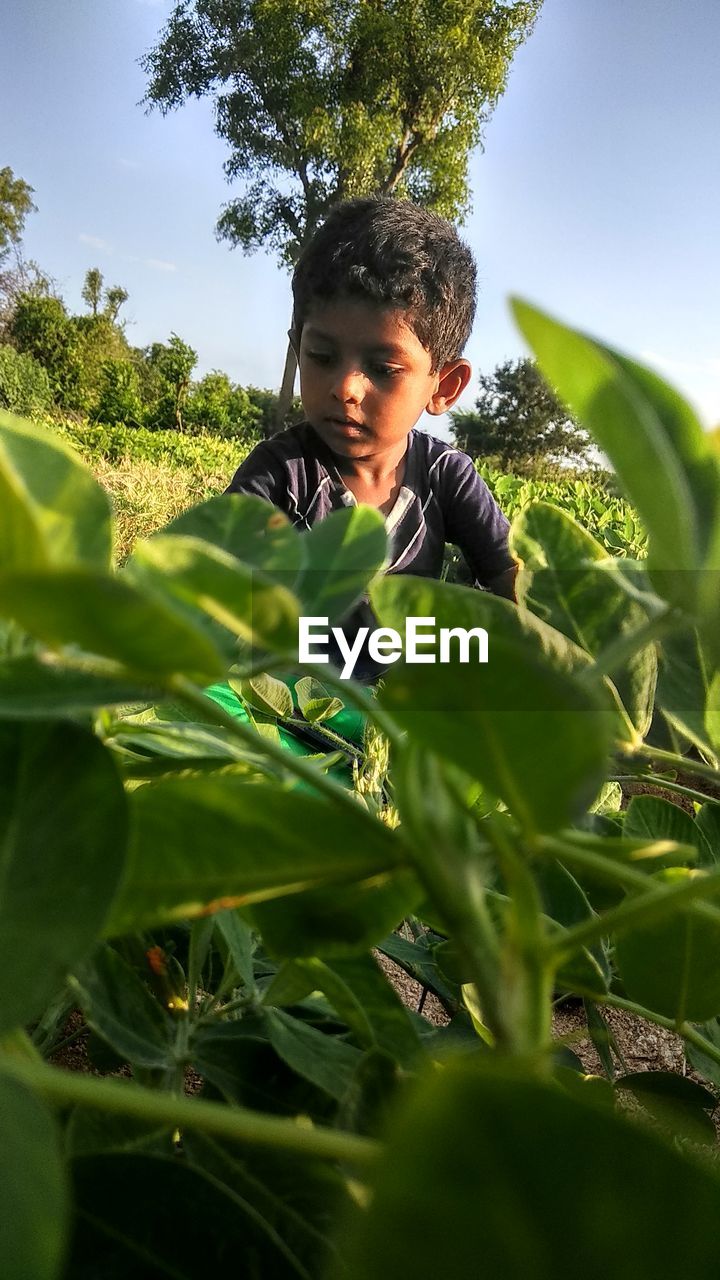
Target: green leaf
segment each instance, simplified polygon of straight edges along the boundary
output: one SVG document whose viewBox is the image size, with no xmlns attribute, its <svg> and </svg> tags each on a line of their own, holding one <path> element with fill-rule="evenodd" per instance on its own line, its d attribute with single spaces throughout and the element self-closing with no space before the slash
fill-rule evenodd
<svg viewBox="0 0 720 1280">
<path fill-rule="evenodd" d="M 402 634 L 408 617 L 430 617 L 436 620 L 437 627 L 480 627 L 487 630 L 490 644 L 496 639 L 527 645 L 535 653 L 562 670 L 584 672 L 591 666 L 592 658 L 560 631 L 549 625 L 531 612 L 491 593 L 410 575 L 391 574 L 380 577 L 373 585 L 370 596 L 372 605 L 381 625 L 393 628 Z M 492 655 L 490 651 L 488 666 L 492 665 Z"/>
<path fill-rule="evenodd" d="M 518 600 L 597 659 L 612 642 L 631 635 L 647 622 L 647 611 L 619 585 L 606 561 L 605 550 L 570 515 L 547 503 L 534 502 L 516 517 L 511 528 L 511 549 L 524 565 L 518 579 Z M 643 739 L 649 728 L 652 717 L 657 676 L 657 659 L 654 645 L 646 645 L 633 653 L 622 671 L 613 673 L 614 683 L 639 737 Z"/>
<path fill-rule="evenodd" d="M 158 692 L 148 683 L 123 675 L 103 675 L 89 668 L 64 666 L 49 654 L 28 655 L 0 662 L 0 719 L 45 719 L 93 710 L 99 707 L 151 701 Z"/>
<path fill-rule="evenodd" d="M 78 726 L 68 723 L 51 725 L 0 726 L 0 1032 L 31 1020 L 62 982 L 68 970 L 82 960 L 100 934 L 124 866 L 127 821 L 125 795 L 110 756 L 93 734 Z"/>
<path fill-rule="evenodd" d="M 88 1024 L 99 1035 L 125 1060 L 136 1066 L 164 1069 L 173 1064 L 174 1027 L 159 1003 L 131 966 L 110 946 L 101 946 L 70 982 Z"/>
<path fill-rule="evenodd" d="M 442 1070 L 429 1074 L 396 1111 L 384 1156 L 371 1180 L 369 1209 L 358 1211 L 343 1236 L 348 1248 L 350 1280 L 394 1280 L 400 1274 L 443 1276 L 443 1280 L 465 1280 L 472 1276 L 502 1277 L 506 1280 L 555 1280 L 567 1272 L 569 1258 L 583 1259 L 588 1275 L 624 1280 L 674 1280 L 679 1274 L 712 1280 L 718 1268 L 714 1225 L 720 1201 L 720 1183 L 715 1175 L 607 1107 L 566 1094 L 555 1086 L 490 1067 L 486 1059 L 471 1058 L 445 1062 Z M 488 1170 L 492 1170 L 492 1194 L 487 1193 Z"/>
<path fill-rule="evenodd" d="M 0 562 L 5 570 L 26 570 L 44 566 L 81 564 L 98 569 L 108 568 L 112 558 L 111 506 L 107 493 L 94 478 L 90 470 L 55 433 L 0 411 Z"/>
<path fill-rule="evenodd" d="M 177 536 L 202 540 L 242 561 L 244 565 L 259 569 L 282 582 L 291 589 L 298 574 L 306 560 L 304 541 L 283 513 L 258 497 L 235 493 L 226 493 L 212 498 L 189 509 L 170 522 L 157 536 Z"/>
<path fill-rule="evenodd" d="M 304 614 L 310 616 L 328 616 L 331 624 L 342 618 L 363 595 L 385 560 L 387 538 L 384 520 L 380 512 L 368 506 L 356 506 L 332 513 L 327 518 L 313 526 L 303 537 L 307 559 L 307 566 L 298 589 L 302 600 Z"/>
<path fill-rule="evenodd" d="M 15 619 L 29 633 L 53 648 L 71 645 L 120 663 L 145 676 L 164 676 L 179 672 L 194 675 L 205 682 L 225 674 L 226 665 L 219 653 L 201 632 L 165 602 L 143 594 L 124 580 L 83 569 L 38 571 L 32 574 L 0 573 L 0 612 Z"/>
<path fill-rule="evenodd" d="M 700 832 L 710 853 L 710 861 L 708 865 L 713 866 L 720 863 L 720 802 L 706 802 L 698 811 L 695 821 L 697 831 Z"/>
<path fill-rule="evenodd" d="M 631 839 L 670 840 L 697 848 L 699 865 L 708 865 L 713 863 L 712 853 L 702 830 L 693 819 L 677 805 L 653 795 L 640 795 L 631 797 L 626 813 L 623 829 L 624 836 Z"/>
<path fill-rule="evenodd" d="M 585 998 L 583 1002 L 589 1037 L 596 1051 L 601 1064 L 609 1081 L 613 1081 L 615 1077 L 615 1065 L 612 1052 L 617 1052 L 617 1044 L 613 1033 L 608 1026 L 597 1004 L 591 999 Z"/>
<path fill-rule="evenodd" d="M 183 1135 L 183 1147 L 193 1167 L 206 1173 L 253 1210 L 268 1231 L 268 1243 L 277 1242 L 277 1248 L 272 1252 L 268 1248 L 264 1267 L 268 1280 L 282 1280 L 287 1275 L 295 1278 L 325 1274 L 324 1262 L 328 1253 L 335 1262 L 338 1251 L 333 1250 L 331 1240 L 332 1226 L 341 1207 L 349 1203 L 349 1190 L 341 1172 L 324 1161 L 307 1159 L 284 1151 L 243 1150 L 238 1144 L 222 1143 L 216 1139 L 188 1131 Z"/>
<path fill-rule="evenodd" d="M 720 569 L 720 465 L 698 420 L 686 402 L 656 375 L 621 354 L 561 324 L 517 299 L 512 305 L 516 320 L 547 378 L 611 460 L 626 491 L 651 535 L 648 564 L 667 598 L 692 608 L 707 591 L 696 571 Z"/>
<path fill-rule="evenodd" d="M 290 1264 L 291 1253 L 250 1201 L 214 1176 L 177 1159 L 141 1154 L 117 1153 L 77 1158 L 73 1167 L 77 1218 L 68 1275 L 74 1276 L 133 1277 L 171 1277 L 175 1280 L 203 1280 L 227 1271 L 229 1266 L 242 1275 L 250 1265 L 260 1274 L 286 1280 L 307 1274 Z"/>
<path fill-rule="evenodd" d="M 139 788 L 131 795 L 132 835 L 126 876 L 105 932 L 110 936 L 189 916 L 294 893 L 319 885 L 340 884 L 381 874 L 397 863 L 403 848 L 390 831 L 359 808 L 342 812 L 313 795 L 227 777 L 204 776 L 166 780 Z"/>
<path fill-rule="evenodd" d="M 696 1044 L 686 1040 L 685 1045 L 685 1052 L 690 1066 L 705 1078 L 716 1086 L 720 1088 L 720 1063 L 716 1057 L 704 1051 Z M 701 1035 L 716 1050 L 720 1051 L 720 1019 L 714 1018 L 695 1028 Z"/>
<path fill-rule="evenodd" d="M 552 861 L 542 865 L 537 869 L 535 878 L 542 898 L 545 913 L 563 928 L 568 928 L 575 924 L 595 917 L 595 913 L 584 891 L 571 873 L 560 862 Z M 598 945 L 590 952 L 586 950 L 574 955 L 564 964 L 556 975 L 556 985 L 567 990 L 573 990 L 576 985 L 602 996 L 609 988 L 609 972 L 602 946 Z"/>
<path fill-rule="evenodd" d="M 550 831 L 567 824 L 590 804 L 602 781 L 610 742 L 610 719 L 593 690 L 549 663 L 530 639 L 511 640 L 497 632 L 489 632 L 489 663 L 397 667 L 392 670 L 380 695 L 381 704 L 410 735 L 411 739 L 454 763 L 504 801 L 518 822 L 528 831 Z M 450 617 L 448 609 L 437 621 L 447 626 Z M 467 625 L 462 617 L 451 625 Z"/>
<path fill-rule="evenodd" d="M 267 761 L 222 727 L 182 722 L 151 721 L 143 724 L 129 719 L 115 722 L 105 729 L 105 739 L 110 748 L 120 756 L 124 774 L 134 777 L 149 777 L 192 768 L 212 768 L 234 765 L 237 772 L 260 778 L 266 774 Z"/>
<path fill-rule="evenodd" d="M 359 1003 L 369 1024 L 374 1044 L 407 1069 L 413 1069 L 423 1053 L 423 1047 L 416 1027 L 407 1009 L 373 956 L 334 957 L 326 966 Z M 332 1004 L 333 998 L 329 989 L 325 993 Z"/>
<path fill-rule="evenodd" d="M 296 1073 L 337 1100 L 341 1100 L 349 1089 L 353 1074 L 361 1058 L 359 1050 L 335 1037 L 324 1033 L 279 1009 L 267 1009 L 264 1015 L 264 1021 L 270 1043 L 280 1058 Z"/>
<path fill-rule="evenodd" d="M 209 618 L 249 644 L 282 652 L 296 652 L 298 636 L 298 602 L 287 588 L 242 563 L 230 554 L 194 538 L 158 535 L 137 545 L 126 570 L 133 580 L 207 614 Z"/>
<path fill-rule="evenodd" d="M 230 909 L 218 912 L 215 917 L 215 927 L 223 939 L 238 975 L 250 992 L 255 992 L 255 984 L 253 960 L 256 944 L 256 935 L 238 911 Z"/>
<path fill-rule="evenodd" d="M 696 1142 L 714 1145 L 716 1140 L 715 1129 L 711 1116 L 719 1101 L 714 1095 L 697 1083 L 675 1073 L 655 1071 L 643 1071 L 618 1078 L 615 1082 L 615 1089 L 622 1091 L 628 1091 L 673 1138 L 684 1137 Z"/>
<path fill-rule="evenodd" d="M 292 717 L 294 705 L 291 691 L 284 682 L 267 674 L 262 674 L 246 679 L 239 679 L 229 675 L 228 685 L 254 709 L 266 714 L 284 718 Z"/>
<path fill-rule="evenodd" d="M 343 709 L 344 704 L 341 699 L 330 694 L 320 682 L 312 677 L 303 677 L 295 684 L 295 692 L 300 710 L 307 721 L 314 724 L 331 718 Z"/>
<path fill-rule="evenodd" d="M 342 959 L 337 957 L 327 963 L 317 959 L 295 960 L 282 967 L 265 993 L 263 1003 L 267 1006 L 286 1006 L 298 1002 L 314 991 L 320 991 L 349 1029 L 360 1046 L 365 1049 L 380 1048 L 404 1066 L 411 1067 L 423 1050 L 420 1039 L 407 1011 L 374 959 L 366 955 Z"/>
<path fill-rule="evenodd" d="M 99 1111 L 93 1108 L 77 1106 L 72 1110 L 64 1135 L 65 1154 L 70 1158 L 113 1152 L 143 1153 L 155 1155 L 173 1154 L 174 1150 L 172 1131 L 169 1127 L 137 1120 L 124 1114 Z"/>
<path fill-rule="evenodd" d="M 65 1170 L 55 1125 L 44 1105 L 17 1083 L 0 1071 L 0 1228 L 3 1280 L 55 1280 L 59 1277 L 65 1250 L 69 1204 Z"/>
<path fill-rule="evenodd" d="M 416 908 L 423 894 L 413 872 L 403 869 L 383 872 L 350 884 L 335 884 L 331 887 L 319 887 L 274 901 L 258 903 L 252 907 L 252 915 L 267 947 L 277 957 L 347 956 L 366 951 L 378 942 Z"/>
<path fill-rule="evenodd" d="M 394 962 L 413 979 L 436 994 L 441 1001 L 451 1007 L 456 1006 L 459 1000 L 459 989 L 455 976 L 445 972 L 443 961 L 447 952 L 445 942 L 437 943 L 431 936 L 425 934 L 411 942 L 396 934 L 391 934 L 379 944 L 378 950 Z"/>
<path fill-rule="evenodd" d="M 672 727 L 681 733 L 710 759 L 720 762 L 720 746 L 714 749 L 705 715 L 709 696 L 709 685 L 711 678 L 709 656 L 704 650 L 697 632 L 692 628 L 664 636 L 659 652 L 660 660 L 657 693 L 657 702 Z"/>
<path fill-rule="evenodd" d="M 705 708 L 705 726 L 708 736 L 716 754 L 720 757 L 720 669 L 714 673 L 708 690 Z"/>
<path fill-rule="evenodd" d="M 616 940 L 616 961 L 630 998 L 656 1012 L 678 1021 L 706 1022 L 720 1012 L 720 926 L 687 909 L 678 909 L 675 914 L 659 923 L 621 934 Z M 655 878 L 659 884 L 676 883 L 690 876 L 700 874 L 682 867 L 659 872 Z"/>
</svg>

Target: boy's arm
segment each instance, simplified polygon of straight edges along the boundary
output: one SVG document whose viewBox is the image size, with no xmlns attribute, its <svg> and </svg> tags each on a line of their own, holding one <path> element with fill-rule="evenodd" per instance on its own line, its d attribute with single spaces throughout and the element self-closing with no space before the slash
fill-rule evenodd
<svg viewBox="0 0 720 1280">
<path fill-rule="evenodd" d="M 230 493 L 235 492 L 257 496 L 284 510 L 282 474 L 274 451 L 267 442 L 261 442 L 250 453 L 237 469 L 225 492 Z"/>
<path fill-rule="evenodd" d="M 493 593 L 515 601 L 514 586 L 518 566 L 510 553 L 508 541 L 509 522 L 493 497 L 487 485 L 477 473 L 471 459 L 458 451 L 448 456 L 441 483 L 446 539 L 459 547 L 478 581 Z"/>
</svg>

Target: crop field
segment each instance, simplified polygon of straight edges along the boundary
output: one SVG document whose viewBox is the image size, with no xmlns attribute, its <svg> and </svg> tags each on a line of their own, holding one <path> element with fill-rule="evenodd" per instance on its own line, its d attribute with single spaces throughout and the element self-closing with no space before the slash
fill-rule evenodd
<svg viewBox="0 0 720 1280">
<path fill-rule="evenodd" d="M 136 538 L 145 536 L 164 525 L 189 506 L 222 492 L 248 450 L 240 442 L 207 436 L 182 436 L 176 432 L 113 427 L 71 421 L 52 425 L 91 466 L 112 497 L 117 521 L 117 533 L 121 557 L 127 554 Z M 645 555 L 647 537 L 638 516 L 630 503 L 612 492 L 610 483 L 593 475 L 551 480 L 527 479 L 479 465 L 478 469 L 510 520 L 531 503 L 542 500 L 556 505 L 580 523 L 611 554 L 636 558 Z"/>
<path fill-rule="evenodd" d="M 487 476 L 512 521 L 511 544 L 521 564 L 517 604 L 452 582 L 381 574 L 387 545 L 383 517 L 367 506 L 340 510 L 302 536 L 257 498 L 219 494 L 239 460 L 231 443 L 67 426 L 61 432 L 0 414 L 0 1183 L 8 1280 L 78 1280 L 90 1276 L 250 1276 L 270 1280 L 382 1280 L 419 1273 L 451 1279 L 556 1280 L 579 1258 L 586 1276 L 630 1280 L 715 1280 L 720 1181 L 715 1122 L 720 1097 L 720 453 L 677 393 L 642 367 L 519 302 L 515 316 L 541 367 L 614 466 L 625 500 L 594 480 L 525 481 L 501 474 Z M 300 616 L 339 618 L 367 591 L 381 626 L 401 632 L 408 618 L 434 617 L 440 626 L 488 632 L 489 663 L 394 664 L 376 691 L 297 658 Z M 629 1070 L 606 1020 L 615 1009 L 678 1036 L 689 1073 Z M 446 1015 L 438 1026 L 405 1007 L 375 958 L 379 950 L 431 993 Z M 581 1008 L 600 1068 L 589 1076 L 568 1037 L 553 1035 L 553 1009 L 568 996 Z M 67 1070 L 62 1051 L 82 1039 L 85 1070 Z M 645 789 L 626 803 L 620 786 L 629 781 Z"/>
</svg>

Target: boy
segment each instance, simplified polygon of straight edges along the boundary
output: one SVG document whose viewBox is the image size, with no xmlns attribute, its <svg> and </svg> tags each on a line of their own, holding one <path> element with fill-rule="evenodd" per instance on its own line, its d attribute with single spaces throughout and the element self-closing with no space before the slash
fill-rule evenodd
<svg viewBox="0 0 720 1280">
<path fill-rule="evenodd" d="M 298 528 L 308 529 L 332 511 L 358 502 L 373 505 L 385 515 L 389 541 L 388 571 L 440 578 L 446 540 L 459 545 L 479 585 L 512 599 L 515 568 L 507 543 L 508 523 L 467 454 L 414 428 L 423 411 L 439 416 L 453 406 L 468 383 L 472 369 L 462 355 L 474 318 L 476 270 L 472 254 L 450 223 L 405 200 L 384 197 L 357 199 L 336 207 L 303 251 L 293 274 L 294 313 L 290 338 L 297 355 L 305 421 L 258 445 L 236 471 L 228 490 L 259 495 L 283 510 Z M 342 624 L 350 634 L 362 623 L 362 607 Z M 373 674 L 367 667 L 355 675 L 362 679 Z"/>
</svg>

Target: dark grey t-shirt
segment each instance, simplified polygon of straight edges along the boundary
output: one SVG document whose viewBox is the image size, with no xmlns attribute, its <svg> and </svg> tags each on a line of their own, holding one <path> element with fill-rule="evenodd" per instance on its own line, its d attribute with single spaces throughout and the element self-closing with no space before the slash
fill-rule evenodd
<svg viewBox="0 0 720 1280">
<path fill-rule="evenodd" d="M 459 546 L 478 585 L 485 586 L 515 564 L 507 546 L 509 524 L 469 456 L 449 444 L 415 429 L 409 434 L 405 476 L 393 509 L 385 516 L 389 554 L 387 572 L 440 578 L 446 541 Z M 345 486 L 332 454 L 307 422 L 302 422 L 258 445 L 238 468 L 227 491 L 258 495 L 283 511 L 297 528 L 307 530 L 332 512 L 355 503 L 354 495 Z M 360 625 L 376 625 L 365 604 L 342 621 L 347 636 L 354 635 Z M 360 678 L 369 678 L 373 674 L 359 661 L 355 674 Z"/>
</svg>

